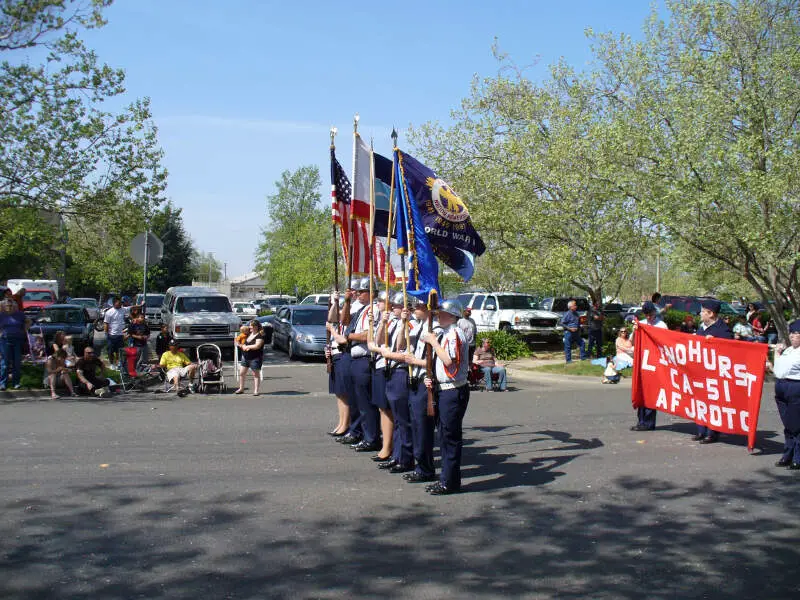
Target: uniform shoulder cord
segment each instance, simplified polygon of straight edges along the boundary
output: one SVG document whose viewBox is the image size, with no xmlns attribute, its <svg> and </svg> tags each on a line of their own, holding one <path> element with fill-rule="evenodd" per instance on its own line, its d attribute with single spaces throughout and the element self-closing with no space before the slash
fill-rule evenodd
<svg viewBox="0 0 800 600">
<path fill-rule="evenodd" d="M 460 365 L 461 357 L 460 348 L 461 344 L 457 342 L 456 347 L 456 355 L 453 360 L 452 369 L 443 363 L 442 366 L 446 374 L 449 378 L 454 379 L 458 372 Z M 442 333 L 438 338 L 437 341 L 440 345 L 446 334 Z M 438 354 L 434 353 L 435 360 L 440 360 Z M 458 337 L 456 333 L 456 341 L 458 342 Z"/>
</svg>

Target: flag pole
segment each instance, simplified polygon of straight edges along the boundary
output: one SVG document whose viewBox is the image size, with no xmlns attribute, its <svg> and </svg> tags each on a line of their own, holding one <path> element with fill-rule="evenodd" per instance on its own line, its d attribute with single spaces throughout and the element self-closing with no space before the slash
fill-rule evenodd
<svg viewBox="0 0 800 600">
<path fill-rule="evenodd" d="M 338 278 L 338 256 L 336 234 L 336 224 L 333 218 L 333 205 L 332 208 L 332 233 L 333 253 L 334 273 L 333 286 L 336 297 L 339 291 Z M 330 142 L 331 158 L 333 159 L 335 148 L 335 137 L 338 131 L 337 127 L 331 127 L 330 134 Z M 333 367 L 331 354 L 326 352 L 326 364 L 327 372 L 330 373 Z M 335 301 L 336 305 L 335 318 L 334 324 L 338 327 L 340 319 L 339 306 L 338 301 Z M 331 346 L 331 333 L 326 327 L 326 346 L 329 350 Z M 332 180 L 332 190 L 335 203 L 337 200 L 337 191 L 334 183 Z M 330 298 L 329 309 L 330 311 L 330 304 L 334 302 L 334 294 L 330 294 Z"/>
<path fill-rule="evenodd" d="M 348 286 L 353 274 L 353 263 L 354 227 L 355 221 L 353 212 L 357 177 L 356 168 L 356 158 L 358 134 L 358 124 L 360 117 L 358 113 L 355 113 L 353 123 L 353 157 L 352 180 L 350 204 L 350 212 L 349 219 L 350 223 L 348 245 L 348 259 L 347 276 Z"/>
<path fill-rule="evenodd" d="M 407 277 L 406 270 L 406 256 L 407 248 L 401 253 L 398 248 L 398 253 L 401 260 L 402 286 L 404 308 L 408 309 Z M 393 158 L 395 157 L 398 150 L 397 142 L 398 136 L 396 129 L 393 128 L 391 136 L 393 141 Z M 406 345 L 406 350 L 409 351 L 410 347 L 410 333 L 408 327 L 405 327 Z M 413 377 L 413 367 L 409 362 L 408 367 L 409 378 Z M 401 210 L 400 205 L 403 197 L 401 193 L 400 197 L 397 201 L 396 210 Z M 395 170 L 396 160 L 393 160 L 393 174 L 396 175 Z M 393 191 L 396 180 L 394 176 L 392 181 Z M 395 228 L 399 227 L 399 220 L 398 219 Z M 400 234 L 398 231 L 398 241 L 400 238 Z"/>
<path fill-rule="evenodd" d="M 395 164 L 392 160 L 392 170 L 389 201 L 389 210 L 387 232 L 386 255 L 385 282 L 385 286 L 387 297 L 387 311 L 389 301 L 390 273 L 391 243 L 393 227 L 396 227 L 396 223 L 393 220 L 393 214 L 395 198 Z M 389 345 L 388 327 L 384 332 L 384 345 Z M 393 127 L 392 134 L 393 140 L 398 135 Z"/>
<path fill-rule="evenodd" d="M 368 341 L 373 342 L 374 332 L 373 334 L 374 322 L 374 265 L 375 231 L 374 227 L 375 211 L 375 196 L 374 173 L 374 152 L 372 138 L 370 144 L 370 169 L 369 180 L 370 212 L 369 235 L 369 244 L 368 248 L 369 254 L 369 283 L 370 303 L 369 307 L 370 323 L 370 327 L 368 330 Z"/>
</svg>

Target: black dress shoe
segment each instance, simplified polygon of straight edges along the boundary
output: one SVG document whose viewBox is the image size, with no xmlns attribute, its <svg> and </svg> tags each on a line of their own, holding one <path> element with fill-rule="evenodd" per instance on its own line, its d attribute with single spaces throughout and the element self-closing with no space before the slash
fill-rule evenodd
<svg viewBox="0 0 800 600">
<path fill-rule="evenodd" d="M 350 446 L 357 452 L 371 452 L 380 450 L 380 446 L 376 443 L 371 444 L 364 441 L 362 441 L 357 444 Z"/>
<path fill-rule="evenodd" d="M 426 488 L 426 491 L 432 495 L 447 495 L 457 493 L 457 490 L 453 490 L 443 485 L 439 482 L 437 482 Z"/>
<path fill-rule="evenodd" d="M 386 462 L 382 462 L 377 465 L 379 469 L 385 470 L 389 470 L 391 469 L 398 464 L 396 460 L 393 459 Z"/>
<path fill-rule="evenodd" d="M 393 460 L 391 456 L 387 457 L 381 457 L 380 455 L 376 455 L 370 458 L 374 462 L 387 462 Z"/>
<path fill-rule="evenodd" d="M 651 428 L 645 425 L 635 425 L 630 428 L 631 431 L 648 431 L 652 430 Z"/>
<path fill-rule="evenodd" d="M 793 462 L 786 468 L 789 470 L 800 470 L 800 463 L 794 462 Z"/>
<path fill-rule="evenodd" d="M 692 441 L 696 441 L 698 442 L 704 439 L 704 436 L 699 434 L 697 434 L 691 437 Z"/>
<path fill-rule="evenodd" d="M 414 467 L 400 464 L 396 464 L 390 468 L 388 472 L 395 474 L 402 473 L 406 473 L 414 471 Z"/>
<path fill-rule="evenodd" d="M 435 481 L 436 479 L 435 475 L 425 475 L 416 471 L 413 471 L 403 475 L 403 479 L 408 482 L 414 483 L 418 483 Z"/>
<path fill-rule="evenodd" d="M 788 467 L 792 462 L 790 458 L 782 458 L 774 464 L 777 467 Z"/>
<path fill-rule="evenodd" d="M 703 438 L 698 442 L 701 444 L 710 444 L 718 442 L 718 438 L 708 436 Z"/>
<path fill-rule="evenodd" d="M 347 434 L 339 438 L 336 438 L 336 441 L 343 444 L 352 444 L 360 442 L 362 438 L 348 434 Z"/>
<path fill-rule="evenodd" d="M 333 437 L 335 438 L 339 438 L 345 436 L 347 432 L 337 432 L 335 430 L 327 432 L 328 435 Z"/>
</svg>

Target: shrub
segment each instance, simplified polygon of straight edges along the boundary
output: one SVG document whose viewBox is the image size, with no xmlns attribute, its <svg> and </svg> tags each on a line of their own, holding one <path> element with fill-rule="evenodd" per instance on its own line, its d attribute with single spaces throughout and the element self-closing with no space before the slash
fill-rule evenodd
<svg viewBox="0 0 800 600">
<path fill-rule="evenodd" d="M 527 344 L 517 336 L 512 333 L 505 331 L 492 331 L 488 332 L 479 332 L 476 339 L 476 345 L 479 346 L 485 338 L 489 338 L 493 349 L 497 358 L 501 360 L 513 360 L 517 358 L 529 356 L 530 350 Z"/>
<path fill-rule="evenodd" d="M 670 330 L 678 330 L 687 315 L 692 317 L 696 327 L 698 324 L 700 318 L 685 311 L 670 309 L 665 311 L 662 317 Z"/>
</svg>

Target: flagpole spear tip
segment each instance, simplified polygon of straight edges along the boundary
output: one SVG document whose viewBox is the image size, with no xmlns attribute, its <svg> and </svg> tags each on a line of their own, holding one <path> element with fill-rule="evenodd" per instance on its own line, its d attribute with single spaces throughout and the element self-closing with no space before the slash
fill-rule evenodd
<svg viewBox="0 0 800 600">
<path fill-rule="evenodd" d="M 331 145 L 333 148 L 334 144 L 335 136 L 336 136 L 338 132 L 338 128 L 334 126 L 332 126 L 330 130 L 330 135 Z"/>
<path fill-rule="evenodd" d="M 360 119 L 360 115 L 356 112 L 353 119 L 354 133 L 358 133 L 358 123 Z"/>
</svg>

